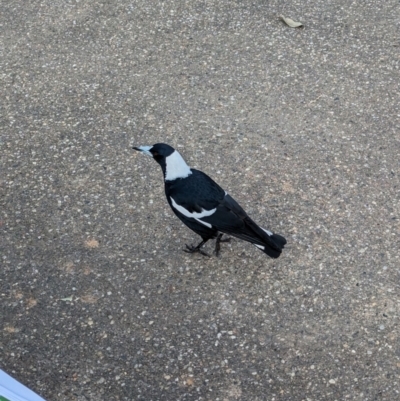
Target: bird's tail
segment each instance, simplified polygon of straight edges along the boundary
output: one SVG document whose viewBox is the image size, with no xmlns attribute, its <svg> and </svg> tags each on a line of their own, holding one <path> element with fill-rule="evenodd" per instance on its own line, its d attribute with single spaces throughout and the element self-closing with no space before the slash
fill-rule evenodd
<svg viewBox="0 0 400 401">
<path fill-rule="evenodd" d="M 279 234 L 275 234 L 269 231 L 257 226 L 257 235 L 263 239 L 262 244 L 263 245 L 254 243 L 252 244 L 254 245 L 265 253 L 272 258 L 278 258 L 280 255 L 284 247 L 287 242 L 285 238 Z"/>
<path fill-rule="evenodd" d="M 286 243 L 287 243 L 286 239 L 282 236 L 278 234 L 274 234 L 269 238 L 275 243 L 275 247 L 266 246 L 266 247 L 264 251 L 265 253 L 273 258 L 275 258 L 279 257 Z"/>
</svg>

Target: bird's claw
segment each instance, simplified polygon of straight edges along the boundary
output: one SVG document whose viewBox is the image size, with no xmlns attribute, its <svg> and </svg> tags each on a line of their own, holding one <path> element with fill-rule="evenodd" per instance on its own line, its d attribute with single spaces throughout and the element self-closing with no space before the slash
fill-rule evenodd
<svg viewBox="0 0 400 401">
<path fill-rule="evenodd" d="M 200 247 L 191 245 L 190 246 L 186 244 L 186 247 L 187 249 L 182 250 L 187 253 L 195 253 L 197 252 L 205 256 L 210 257 L 210 255 L 203 251 Z"/>
</svg>

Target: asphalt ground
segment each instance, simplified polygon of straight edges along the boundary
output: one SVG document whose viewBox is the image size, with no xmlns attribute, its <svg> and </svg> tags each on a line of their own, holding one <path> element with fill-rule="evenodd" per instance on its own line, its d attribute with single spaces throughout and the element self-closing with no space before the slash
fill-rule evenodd
<svg viewBox="0 0 400 401">
<path fill-rule="evenodd" d="M 400 95 L 400 3 L 396 0 L 238 1 L 1 1 L 0 6 L 0 252 L 0 367 L 48 400 L 174 400 L 363 401 L 400 399 L 400 286 Z M 154 161 L 130 149 L 134 145 L 148 145 L 165 141 L 178 149 L 190 165 L 206 172 L 231 194 L 259 224 L 287 237 L 288 244 L 280 259 L 273 260 L 249 244 L 238 240 L 223 245 L 220 258 L 182 253 L 185 244 L 196 244 L 200 239 L 174 216 L 165 199 L 161 170 Z M 291 29 L 279 19 L 279 13 L 304 23 L 304 28 Z"/>
</svg>

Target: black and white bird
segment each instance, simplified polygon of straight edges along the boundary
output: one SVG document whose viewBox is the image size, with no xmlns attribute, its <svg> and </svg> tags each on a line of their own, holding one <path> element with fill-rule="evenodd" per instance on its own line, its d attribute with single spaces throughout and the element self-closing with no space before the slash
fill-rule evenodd
<svg viewBox="0 0 400 401">
<path fill-rule="evenodd" d="M 234 199 L 206 174 L 188 166 L 178 151 L 166 144 L 158 143 L 152 146 L 146 146 L 132 147 L 136 150 L 153 157 L 160 165 L 164 175 L 165 191 L 167 200 L 173 211 L 182 222 L 196 233 L 201 236 L 202 240 L 197 246 L 187 246 L 185 251 L 190 253 L 197 252 L 209 256 L 201 248 L 208 240 L 216 238 L 215 252 L 218 256 L 220 249 L 220 242 L 229 241 L 221 238 L 224 233 L 249 242 L 274 259 L 279 257 L 286 242 L 285 238 L 260 227 L 249 217 L 243 209 Z"/>
</svg>

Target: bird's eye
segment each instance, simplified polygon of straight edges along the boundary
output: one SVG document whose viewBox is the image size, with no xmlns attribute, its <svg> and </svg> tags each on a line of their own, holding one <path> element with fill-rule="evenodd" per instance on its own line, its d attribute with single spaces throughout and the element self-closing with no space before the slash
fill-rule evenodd
<svg viewBox="0 0 400 401">
<path fill-rule="evenodd" d="M 159 156 L 160 155 L 156 152 L 153 152 L 153 157 Z"/>
</svg>

